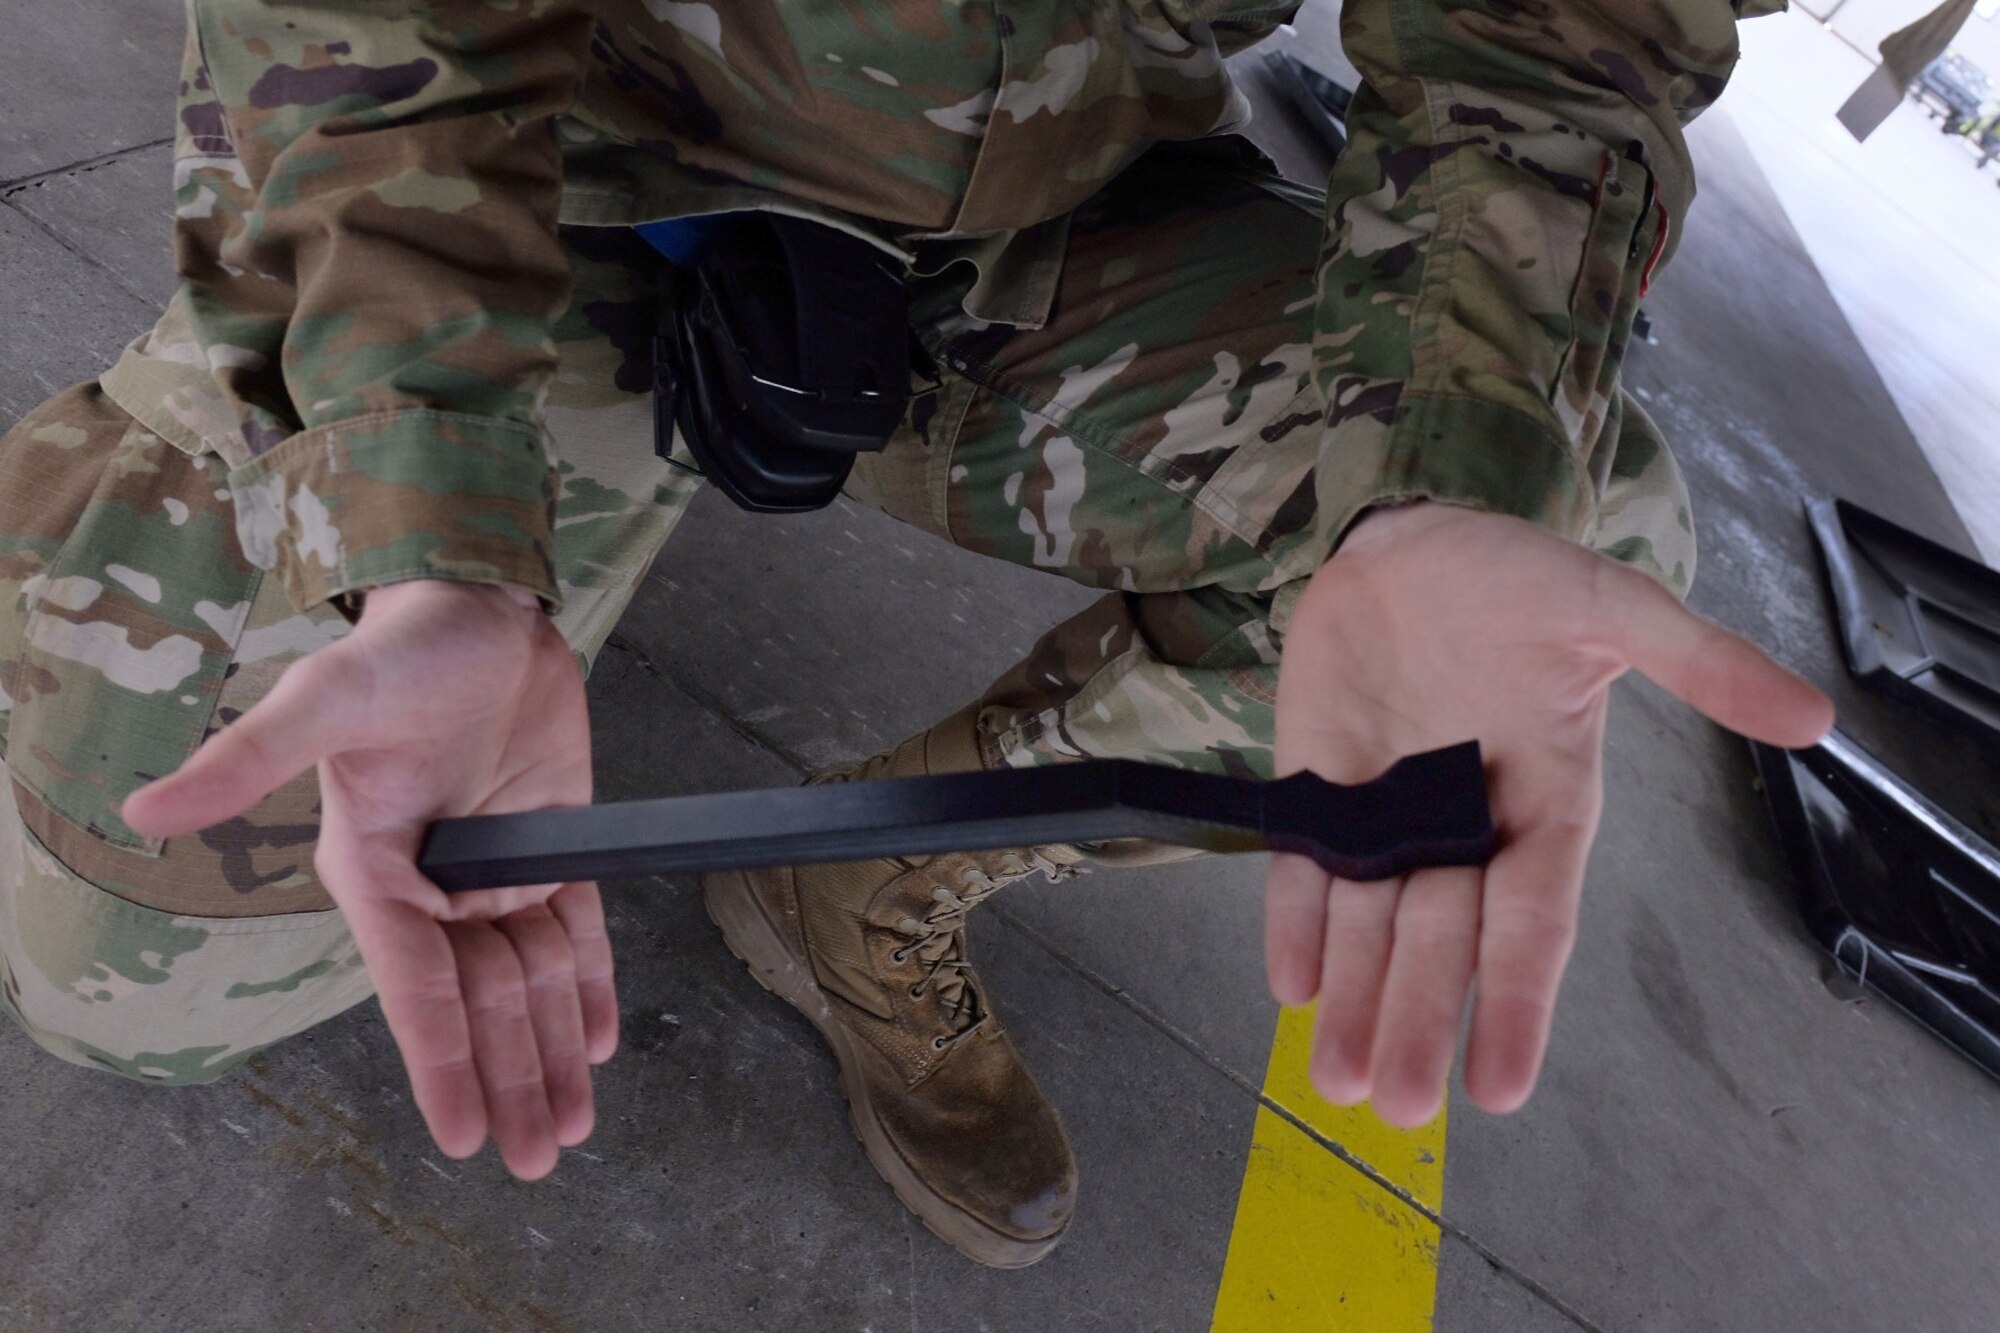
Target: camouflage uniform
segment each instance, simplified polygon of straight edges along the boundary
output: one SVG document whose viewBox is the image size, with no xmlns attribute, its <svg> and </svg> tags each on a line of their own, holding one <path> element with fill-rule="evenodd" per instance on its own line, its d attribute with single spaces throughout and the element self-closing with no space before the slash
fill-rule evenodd
<svg viewBox="0 0 2000 1333">
<path fill-rule="evenodd" d="M 1021 765 L 1114 754 L 1222 770 L 1268 768 L 1279 644 L 1302 584 L 1368 506 L 1423 496 L 1521 515 L 1685 588 L 1694 563 L 1686 496 L 1670 455 L 1617 378 L 1638 290 L 1693 196 L 1681 125 L 1720 92 L 1737 52 L 1727 0 L 1354 0 L 1342 18 L 1347 51 L 1366 78 L 1327 197 L 1284 183 L 1227 131 L 1245 116 L 1221 57 L 1266 35 L 1293 7 L 1247 0 L 890 0 L 863 8 L 817 0 L 418 0 L 405 4 L 192 0 L 176 160 L 178 296 L 110 373 L 39 408 L 0 445 L 0 698 L 8 774 L 0 807 L 0 997 L 25 1030 L 62 1057 L 164 1082 L 200 1082 L 365 996 L 368 981 L 311 868 L 317 797 L 307 776 L 234 823 L 161 847 L 120 820 L 119 802 L 261 696 L 286 664 L 343 632 L 349 595 L 413 576 L 510 583 L 538 591 L 587 663 L 693 491 L 690 476 L 652 457 L 647 393 L 655 267 L 627 224 L 738 208 L 813 216 L 870 240 L 912 273 L 913 324 L 945 369 L 886 451 L 856 469 L 854 494 L 954 543 L 1105 588 L 1101 602 L 1052 632 L 982 700 L 979 734 L 990 761 Z"/>
</svg>

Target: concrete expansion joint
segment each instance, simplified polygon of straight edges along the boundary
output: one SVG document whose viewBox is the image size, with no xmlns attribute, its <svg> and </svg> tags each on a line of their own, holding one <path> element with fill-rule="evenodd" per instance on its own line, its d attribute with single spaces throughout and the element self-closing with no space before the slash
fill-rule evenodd
<svg viewBox="0 0 2000 1333">
<path fill-rule="evenodd" d="M 41 185 L 51 180 L 84 174 L 136 154 L 173 143 L 172 135 L 112 150 L 98 155 L 11 179 L 0 179 L 0 200 L 4 200 L 21 191 Z"/>
<path fill-rule="evenodd" d="M 101 272 L 122 292 L 155 311 L 163 310 L 164 306 L 128 281 L 118 270 L 75 242 L 7 194 L 0 194 L 0 208 L 20 218 L 59 247 L 88 266 Z"/>
<path fill-rule="evenodd" d="M 165 309 L 162 304 L 133 285 L 119 271 L 76 243 L 28 209 L 15 202 L 11 195 L 0 194 L 0 207 L 20 218 L 63 250 L 110 279 L 122 292 L 155 311 Z"/>
<path fill-rule="evenodd" d="M 1490 1247 L 1439 1211 L 1425 1204 L 1338 1143 L 1326 1137 L 1286 1107 L 1264 1093 L 1263 1089 L 1204 1048 L 1195 1038 L 1133 997 L 1129 991 L 1102 975 L 999 904 L 988 905 L 987 911 L 1081 980 L 1125 1008 L 1246 1095 L 1300 1131 L 1325 1151 L 1477 1254 L 1491 1268 L 1585 1333 L 1607 1333 L 1603 1328 L 1572 1307 L 1541 1283 L 1514 1267 Z"/>
<path fill-rule="evenodd" d="M 615 632 L 606 640 L 606 646 L 628 655 L 640 669 L 662 680 L 719 721 L 736 735 L 791 769 L 802 779 L 812 775 L 814 768 L 802 758 L 737 716 L 719 699 L 699 684 L 661 665 L 625 635 Z"/>
<path fill-rule="evenodd" d="M 18 197 L 51 181 L 73 178 L 147 149 L 171 143 L 172 139 L 161 139 L 9 182 L 0 182 L 0 206 L 21 219 L 65 251 L 106 276 L 125 294 L 156 311 L 164 308 L 162 303 L 136 286 L 119 270 L 45 220 Z"/>
</svg>

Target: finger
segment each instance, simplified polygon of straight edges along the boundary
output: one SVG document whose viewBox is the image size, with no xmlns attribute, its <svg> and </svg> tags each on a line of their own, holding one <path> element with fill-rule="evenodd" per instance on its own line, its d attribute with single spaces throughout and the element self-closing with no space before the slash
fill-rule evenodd
<svg viewBox="0 0 2000 1333">
<path fill-rule="evenodd" d="M 1585 820 L 1542 824 L 1503 848 L 1486 870 L 1477 962 L 1478 984 L 1465 1073 L 1467 1094 L 1484 1109 L 1501 1114 L 1520 1108 L 1532 1093 L 1546 1051 L 1556 996 L 1574 942 L 1583 873 L 1595 822 L 1593 809 Z"/>
<path fill-rule="evenodd" d="M 608 1061 L 618 1048 L 619 1018 L 615 987 L 613 956 L 597 884 L 585 882 L 564 885 L 547 903 L 569 936 L 583 1018 L 587 1057 L 593 1065 Z"/>
<path fill-rule="evenodd" d="M 587 1140 L 594 1122 L 594 1103 L 573 954 L 569 936 L 552 912 L 539 908 L 506 916 L 496 923 L 515 948 L 526 984 L 528 1013 L 543 1072 L 546 1094 L 558 1143 L 567 1148 Z"/>
<path fill-rule="evenodd" d="M 1398 900 L 1393 928 L 1394 935 L 1372 1055 L 1372 1100 L 1378 1114 L 1391 1124 L 1410 1128 L 1430 1121 L 1441 1106 L 1477 955 L 1480 920 L 1481 870 L 1474 866 L 1421 871 L 1410 878 Z"/>
<path fill-rule="evenodd" d="M 349 656 L 335 647 L 312 654 L 291 666 L 266 698 L 205 742 L 177 772 L 141 788 L 126 799 L 121 812 L 127 823 L 146 837 L 182 836 L 244 813 L 284 784 L 333 752 L 358 701 Z"/>
<path fill-rule="evenodd" d="M 519 959 L 506 937 L 490 923 L 463 922 L 444 927 L 455 953 L 465 998 L 474 1061 L 485 1100 L 491 1133 L 509 1170 L 522 1180 L 540 1179 L 554 1169 L 560 1152 L 528 1006 L 527 985 Z"/>
<path fill-rule="evenodd" d="M 1693 613 L 1653 580 L 1631 571 L 1620 571 L 1624 657 L 1642 674 L 1726 728 L 1767 743 L 1792 748 L 1813 744 L 1823 737 L 1834 723 L 1833 704 L 1820 690 L 1776 662 L 1748 640 Z"/>
<path fill-rule="evenodd" d="M 1304 1005 L 1317 994 L 1324 951 L 1326 908 L 1330 877 L 1307 857 L 1280 852 L 1272 856 L 1267 873 L 1266 950 L 1267 971 L 1273 996 L 1282 1005 Z"/>
<path fill-rule="evenodd" d="M 1334 878 L 1327 897 L 1326 926 L 1311 1064 L 1312 1081 L 1319 1094 L 1336 1105 L 1352 1105 L 1367 1099 L 1371 1091 L 1372 1045 L 1378 1016 L 1382 981 L 1388 964 L 1400 880 L 1362 884 Z"/>
<path fill-rule="evenodd" d="M 440 1150 L 455 1160 L 476 1154 L 489 1132 L 485 1104 L 473 1059 L 471 1039 L 455 955 L 441 925 L 406 903 L 383 902 L 373 895 L 347 895 L 352 903 L 343 911 L 373 980 L 384 1015 L 406 1067 L 416 1105 Z"/>
</svg>

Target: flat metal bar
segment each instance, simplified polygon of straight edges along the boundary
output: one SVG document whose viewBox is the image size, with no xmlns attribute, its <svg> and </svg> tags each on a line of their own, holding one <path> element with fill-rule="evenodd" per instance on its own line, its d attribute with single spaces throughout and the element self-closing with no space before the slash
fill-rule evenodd
<svg viewBox="0 0 2000 1333">
<path fill-rule="evenodd" d="M 1425 865 L 1481 864 L 1491 855 L 1493 837 L 1479 746 L 1469 743 L 1403 759 L 1374 782 L 1344 787 L 1305 773 L 1270 783 L 1119 760 L 927 777 L 712 794 L 440 821 L 428 831 L 418 868 L 447 891 L 542 883 L 700 873 L 707 871 L 1141 837 L 1215 852 L 1286 850 L 1310 856 L 1331 873 L 1358 880 L 1389 878 Z"/>
</svg>

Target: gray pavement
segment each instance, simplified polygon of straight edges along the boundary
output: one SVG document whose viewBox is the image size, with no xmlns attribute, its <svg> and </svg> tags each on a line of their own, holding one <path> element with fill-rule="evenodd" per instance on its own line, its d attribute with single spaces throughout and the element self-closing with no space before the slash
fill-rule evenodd
<svg viewBox="0 0 2000 1333">
<path fill-rule="evenodd" d="M 808 1026 L 749 982 L 679 880 L 611 890 L 625 1010 L 624 1054 L 603 1074 L 599 1134 L 543 1185 L 512 1183 L 492 1159 L 445 1162 L 421 1133 L 380 1018 L 368 1005 L 260 1058 L 245 1075 L 206 1089 L 145 1089 L 54 1062 L 0 1029 L 0 1330 L 17 1330 L 908 1330 L 1205 1329 L 1220 1274 L 1276 1013 L 1262 989 L 1254 857 L 1012 890 L 974 918 L 976 952 L 997 1004 L 1077 1137 L 1086 1190 L 1072 1237 L 1036 1269 L 999 1275 L 965 1264 L 910 1220 L 867 1167 L 845 1126 L 831 1066 Z M 1835 987 L 1798 925 L 1742 745 L 1638 683 L 1620 687 L 1610 732 L 1608 812 L 1544 1089 L 1521 1115 L 1492 1118 L 1453 1101 L 1435 1327 L 1457 1333 L 1605 1330 L 1985 1330 L 1996 1324 L 1990 1237 L 2000 1230 L 2000 1090 L 1908 1023 Z M 892 742 L 966 699 L 1086 595 L 1046 576 L 975 559 L 848 504 L 795 521 L 751 518 L 705 495 L 658 563 L 591 683 L 605 798 L 777 783 Z M 1650 303 L 1660 338 L 1631 368 L 1692 479 L 1704 552 L 1696 604 L 1759 639 L 1837 694 L 1848 729 L 1990 830 L 2000 830 L 2000 773 L 1965 741 L 1854 691 L 1839 667 L 1798 501 L 1835 488 L 1962 548 L 1970 539 L 1739 138 L 1718 121 L 1698 135 L 1706 184 L 1675 269 Z M 54 98 L 0 138 L 1 419 L 105 365 L 167 291 L 164 152 L 140 147 L 167 126 L 178 39 L 167 0 L 80 0 L 63 21 L 31 15 L 0 59 L 0 98 Z M 1314 170 L 1309 147 L 1281 144 L 1295 171 Z M 77 33 L 132 34 L 86 54 Z"/>
<path fill-rule="evenodd" d="M 1979 170 L 1966 139 L 1941 135 L 1938 121 L 1907 99 L 1866 142 L 1858 142 L 1834 119 L 1834 111 L 1874 69 L 1871 60 L 1800 10 L 1744 25 L 1744 58 L 1726 107 L 1804 241 L 1806 248 L 1933 465 L 1949 486 L 1961 515 L 1988 561 L 2000 561 L 2000 444 L 1993 424 L 2000 419 L 2000 251 L 1991 244 L 2000 220 L 1999 170 Z M 1897 25 L 1890 6 L 1856 4 L 1840 9 L 1841 26 L 1860 19 L 1873 31 Z M 2000 35 L 2000 21 L 1968 19 L 1966 39 L 1985 29 Z"/>
</svg>

